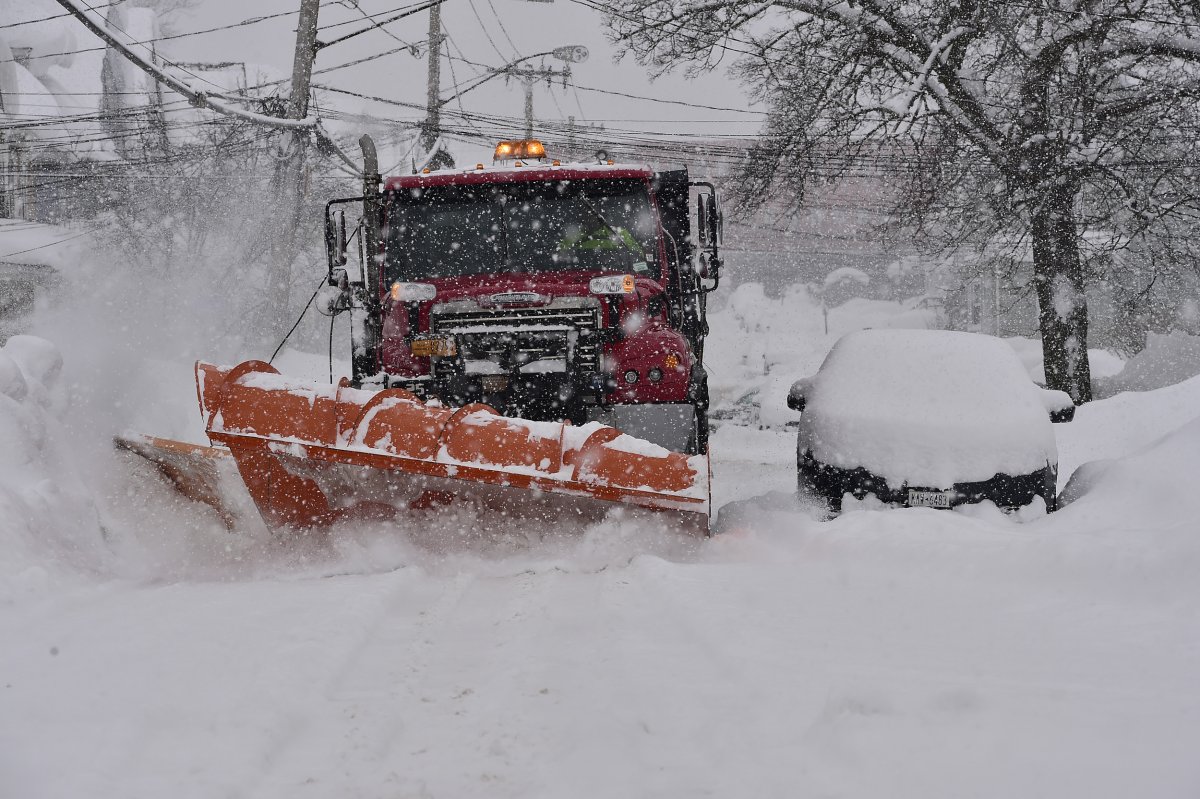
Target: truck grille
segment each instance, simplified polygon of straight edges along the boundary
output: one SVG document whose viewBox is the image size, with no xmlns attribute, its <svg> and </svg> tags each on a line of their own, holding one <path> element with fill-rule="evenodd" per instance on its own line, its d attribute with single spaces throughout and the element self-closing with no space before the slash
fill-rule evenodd
<svg viewBox="0 0 1200 799">
<path fill-rule="evenodd" d="M 449 303 L 433 308 L 431 325 L 433 333 L 454 333 L 461 356 L 470 359 L 496 360 L 506 353 L 517 354 L 522 360 L 531 362 L 546 359 L 567 359 L 576 370 L 598 372 L 600 360 L 600 342 L 596 333 L 599 322 L 599 306 L 595 301 L 586 298 L 569 304 L 556 302 L 544 307 L 485 309 L 473 303 Z"/>
</svg>

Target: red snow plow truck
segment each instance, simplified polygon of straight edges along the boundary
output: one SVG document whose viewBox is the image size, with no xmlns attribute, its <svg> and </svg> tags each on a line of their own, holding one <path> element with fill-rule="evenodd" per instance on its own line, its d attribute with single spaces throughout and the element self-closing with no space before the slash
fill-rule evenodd
<svg viewBox="0 0 1200 799">
<path fill-rule="evenodd" d="M 138 436 L 121 439 L 121 445 L 153 460 L 187 495 L 223 509 L 220 471 L 232 463 L 265 520 L 274 526 L 309 528 L 356 516 L 378 517 L 463 497 L 526 512 L 546 504 L 595 518 L 617 504 L 673 514 L 686 526 L 706 531 L 709 511 L 708 392 L 703 360 L 706 297 L 720 282 L 720 212 L 713 184 L 690 180 L 686 169 L 663 171 L 606 160 L 569 164 L 549 159 L 540 141 L 501 141 L 491 163 L 382 179 L 371 140 L 363 136 L 364 195 L 332 200 L 326 207 L 326 238 L 333 307 L 351 313 L 352 376 L 336 386 L 291 380 L 260 361 L 229 368 L 197 364 L 198 397 L 211 448 Z M 347 206 L 358 213 L 357 235 L 348 237 Z M 348 239 L 355 239 L 359 257 L 348 258 Z"/>
</svg>

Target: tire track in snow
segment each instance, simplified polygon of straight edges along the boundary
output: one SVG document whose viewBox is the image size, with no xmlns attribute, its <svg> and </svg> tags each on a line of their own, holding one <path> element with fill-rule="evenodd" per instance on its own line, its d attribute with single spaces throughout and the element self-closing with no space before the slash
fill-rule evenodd
<svg viewBox="0 0 1200 799">
<path fill-rule="evenodd" d="M 514 575 L 480 576 L 473 581 L 454 618 L 437 630 L 438 637 L 429 650 L 419 705 L 415 706 L 411 729 L 424 732 L 403 743 L 407 748 L 396 755 L 408 758 L 415 774 L 439 774 L 438 795 L 502 794 L 526 795 L 539 784 L 530 776 L 538 770 L 539 748 L 529 735 L 530 703 L 545 703 L 548 691 L 539 691 L 529 677 L 543 660 L 536 639 L 547 609 L 558 602 L 559 573 L 528 570 Z M 423 780 L 412 788 L 428 789 Z"/>
<path fill-rule="evenodd" d="M 339 778 L 339 790 L 347 784 L 380 785 L 397 782 L 402 777 L 388 762 L 395 743 L 408 730 L 408 708 L 420 701 L 420 685 L 429 666 L 428 652 L 435 645 L 436 629 L 445 625 L 475 578 L 463 572 L 450 579 L 435 578 L 415 569 L 403 569 L 389 574 L 361 579 L 389 579 L 398 583 L 384 594 L 331 661 L 326 678 L 313 684 L 313 698 L 302 718 L 295 718 L 291 727 L 282 724 L 257 785 L 246 792 L 251 796 L 291 795 L 291 791 L 307 789 L 326 796 L 331 786 L 317 782 L 313 774 Z"/>
</svg>

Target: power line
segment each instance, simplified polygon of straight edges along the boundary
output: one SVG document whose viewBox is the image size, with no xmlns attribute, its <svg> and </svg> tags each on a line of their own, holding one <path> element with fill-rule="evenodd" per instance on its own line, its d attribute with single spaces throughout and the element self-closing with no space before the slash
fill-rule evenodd
<svg viewBox="0 0 1200 799">
<path fill-rule="evenodd" d="M 15 256 L 55 246 L 67 241 L 91 234 L 101 229 L 101 225 L 93 228 L 86 229 L 78 233 L 38 246 L 22 250 L 0 255 L 0 260 L 2 260 Z"/>
<path fill-rule="evenodd" d="M 137 67 L 153 76 L 195 104 L 207 107 L 226 115 L 239 117 L 260 124 L 275 127 L 294 129 L 305 128 L 314 130 L 317 126 L 316 118 L 296 119 L 285 119 L 247 111 L 212 99 L 204 93 L 192 88 L 182 81 L 165 72 L 154 64 L 135 53 L 115 37 L 106 27 L 95 22 L 74 4 L 72 0 L 56 0 L 105 42 L 119 51 Z"/>
<path fill-rule="evenodd" d="M 394 21 L 441 5 L 447 0 L 430 0 L 416 6 L 411 6 L 402 12 L 381 21 L 369 19 L 373 27 L 359 30 L 326 42 L 317 41 L 317 49 L 319 50 L 347 40 Z M 335 24 L 327 27 L 335 27 Z"/>
<path fill-rule="evenodd" d="M 37 19 L 11 23 L 0 25 L 0 29 L 7 29 L 31 24 L 35 24 L 68 16 L 67 12 L 57 14 Z"/>
<path fill-rule="evenodd" d="M 483 21 L 476 5 L 475 0 L 468 0 L 469 6 L 488 42 L 492 48 L 501 59 L 505 61 L 511 60 L 508 56 L 501 52 Z M 514 54 L 516 52 L 514 47 Z"/>
<path fill-rule="evenodd" d="M 614 90 L 583 86 L 572 82 L 572 86 L 580 91 L 619 96 L 633 99 L 653 102 L 659 104 L 666 104 L 697 108 L 708 110 L 724 111 L 761 116 L 766 116 L 767 112 L 712 105 L 638 95 Z"/>
<path fill-rule="evenodd" d="M 362 10 L 358 0 L 345 0 L 354 10 L 358 11 L 365 21 L 369 22 L 373 26 L 394 40 L 400 43 L 408 46 L 415 51 L 415 45 L 406 42 L 384 27 L 384 25 L 376 21 L 368 14 Z"/>
<path fill-rule="evenodd" d="M 407 6 L 398 6 L 388 10 L 374 13 L 364 13 L 364 16 L 370 21 L 374 22 L 376 17 L 383 17 L 401 11 L 407 11 L 411 9 L 415 13 L 425 9 L 422 6 L 428 2 L 428 0 L 420 0 L 415 4 Z M 362 21 L 361 19 L 351 19 L 338 22 L 328 23 L 320 26 L 317 30 L 322 31 L 358 23 Z"/>
<path fill-rule="evenodd" d="M 224 91 L 224 88 L 212 82 L 205 78 L 179 66 L 171 62 L 160 54 L 156 52 L 156 49 L 143 43 L 142 47 L 149 51 L 152 59 L 156 58 L 162 61 L 163 63 L 173 67 L 198 80 L 200 80 L 219 90 Z M 117 31 L 130 39 L 134 38 L 130 34 L 119 27 L 115 25 L 111 25 L 105 17 L 105 26 Z M 87 0 L 79 0 L 87 9 L 100 16 L 100 12 L 90 5 Z"/>
<path fill-rule="evenodd" d="M 501 16 L 497 11 L 492 0 L 487 0 L 490 9 L 496 20 L 501 31 L 511 47 L 514 53 L 519 55 L 519 49 L 514 42 L 512 38 L 509 34 Z"/>
<path fill-rule="evenodd" d="M 299 11 L 288 11 L 263 16 L 248 18 L 236 23 L 200 30 L 167 35 L 146 40 L 130 43 L 144 46 L 159 42 L 223 31 L 255 24 L 272 19 L 280 17 L 295 15 Z M 92 47 L 74 50 L 43 54 L 31 54 L 27 60 L 50 58 L 66 55 L 73 55 L 106 50 L 106 47 Z M 38 22 L 69 16 L 71 12 L 65 12 L 58 15 L 44 18 Z M 14 58 L 0 61 L 0 63 L 9 63 L 18 61 Z M 10 27 L 29 23 L 13 23 Z"/>
</svg>

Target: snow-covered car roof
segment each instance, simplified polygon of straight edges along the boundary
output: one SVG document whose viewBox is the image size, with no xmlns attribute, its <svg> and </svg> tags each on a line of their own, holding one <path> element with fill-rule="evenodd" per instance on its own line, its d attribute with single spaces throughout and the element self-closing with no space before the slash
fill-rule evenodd
<svg viewBox="0 0 1200 799">
<path fill-rule="evenodd" d="M 986 335 L 936 330 L 888 330 L 863 330 L 846 335 L 837 342 L 805 389 L 806 405 L 800 423 L 800 445 L 821 462 L 845 468 L 864 467 L 894 485 L 949 487 L 957 482 L 982 481 L 999 474 L 1023 475 L 1057 462 L 1055 440 L 1046 405 L 1013 350 L 1002 340 Z"/>
</svg>

